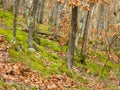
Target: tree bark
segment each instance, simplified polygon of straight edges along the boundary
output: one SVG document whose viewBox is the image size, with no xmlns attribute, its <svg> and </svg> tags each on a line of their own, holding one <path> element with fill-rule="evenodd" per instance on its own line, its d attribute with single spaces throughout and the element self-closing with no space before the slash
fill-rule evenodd
<svg viewBox="0 0 120 90">
<path fill-rule="evenodd" d="M 74 58 L 74 54 L 75 42 L 75 38 L 78 27 L 77 29 L 77 7 L 75 6 L 76 7 L 72 7 L 72 15 L 71 26 L 71 30 L 69 44 L 68 57 L 68 68 L 71 72 L 72 70 L 73 62 Z"/>
<path fill-rule="evenodd" d="M 104 9 L 103 7 L 105 7 L 101 4 L 99 4 L 98 9 L 98 13 L 97 26 L 97 34 L 98 42 L 97 42 L 99 46 L 100 42 L 100 38 L 99 40 L 100 36 L 100 30 L 104 27 L 102 27 L 104 23 L 103 22 L 101 16 L 102 18 L 102 14 Z"/>
<path fill-rule="evenodd" d="M 33 41 L 32 43 L 33 37 L 33 32 L 35 24 L 35 17 L 37 10 L 38 0 L 34 0 L 33 3 L 33 7 L 30 18 L 30 23 L 28 27 L 29 32 L 28 35 L 28 42 L 29 48 L 33 48 Z"/>
<path fill-rule="evenodd" d="M 54 2 L 55 3 L 51 2 L 49 3 L 54 5 L 51 5 L 51 8 L 49 12 L 49 16 L 48 21 L 51 26 L 53 24 L 54 16 L 53 18 L 55 9 L 56 6 L 56 3 Z"/>
<path fill-rule="evenodd" d="M 85 60 L 86 52 L 86 47 L 88 34 L 89 27 L 91 15 L 92 9 L 94 5 L 94 4 L 93 2 L 90 6 L 90 9 L 87 13 L 86 21 L 84 31 L 82 43 L 81 53 L 80 57 L 81 55 L 81 61 L 79 61 L 83 64 L 85 64 Z"/>
<path fill-rule="evenodd" d="M 40 9 L 38 17 L 38 23 L 41 23 L 42 25 L 43 21 L 44 11 L 45 4 L 45 0 L 41 0 L 40 5 L 39 11 Z"/>
<path fill-rule="evenodd" d="M 24 16 L 27 24 L 27 28 L 29 26 L 28 21 L 28 12 L 29 12 L 27 3 L 29 2 L 26 0 L 22 1 L 24 2 Z"/>
<path fill-rule="evenodd" d="M 18 9 L 19 0 L 14 0 L 14 18 L 13 31 L 13 37 L 16 37 L 16 31 L 17 19 L 17 15 L 18 11 L 17 13 Z"/>
<path fill-rule="evenodd" d="M 64 8 L 66 8 L 66 0 L 65 1 L 63 4 L 59 4 L 58 2 L 57 13 L 56 25 L 56 29 L 55 36 L 54 36 L 56 40 L 59 40 L 60 27 L 61 16 L 60 16 L 63 11 Z"/>
<path fill-rule="evenodd" d="M 85 14 L 83 12 L 83 10 L 82 9 L 78 9 L 78 26 L 79 24 L 78 31 L 76 36 L 75 45 L 76 54 L 78 57 L 80 53 L 78 49 L 78 42 L 81 36 L 82 36 L 82 31 L 84 30 L 82 30 L 84 26 L 83 25 L 85 21 L 84 21 Z M 83 13 L 84 15 L 84 16 L 83 17 Z"/>
<path fill-rule="evenodd" d="M 2 0 L 2 6 L 5 11 L 7 6 L 7 1 L 6 0 Z"/>
</svg>

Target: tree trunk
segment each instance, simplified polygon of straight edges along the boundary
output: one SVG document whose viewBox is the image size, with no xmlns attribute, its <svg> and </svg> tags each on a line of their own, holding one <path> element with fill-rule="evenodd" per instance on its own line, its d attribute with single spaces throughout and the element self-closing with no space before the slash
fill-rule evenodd
<svg viewBox="0 0 120 90">
<path fill-rule="evenodd" d="M 7 4 L 6 6 L 7 2 L 6 0 L 2 0 L 2 6 L 5 11 L 7 6 Z"/>
<path fill-rule="evenodd" d="M 59 9 L 61 9 L 61 5 L 59 3 L 57 10 L 57 15 L 56 26 L 55 39 L 58 40 L 59 29 L 60 21 L 61 20 L 60 17 L 61 10 Z"/>
<path fill-rule="evenodd" d="M 40 5 L 40 10 L 39 8 L 40 12 L 39 10 L 38 21 L 39 23 L 43 23 L 44 10 L 45 4 L 45 0 L 41 0 Z"/>
<path fill-rule="evenodd" d="M 78 49 L 78 42 L 81 36 L 82 36 L 82 32 L 84 20 L 83 21 L 85 14 L 83 17 L 83 10 L 82 9 L 78 9 L 78 26 L 79 24 L 78 31 L 76 36 L 75 45 L 76 54 L 78 57 L 80 53 Z"/>
<path fill-rule="evenodd" d="M 30 8 L 32 7 L 29 1 L 30 0 L 26 0 L 22 1 L 24 2 L 24 14 L 26 21 L 27 25 L 27 29 L 28 28 L 30 24 L 30 20 L 29 16 Z M 30 5 L 29 6 L 29 4 L 30 4 Z"/>
<path fill-rule="evenodd" d="M 51 8 L 49 12 L 49 16 L 48 21 L 50 25 L 53 25 L 54 16 L 53 18 L 54 14 L 54 12 L 56 7 L 56 3 L 54 2 L 55 3 L 51 2 L 49 3 L 54 5 L 51 5 Z"/>
<path fill-rule="evenodd" d="M 66 8 L 66 2 L 65 0 L 64 4 L 59 4 L 58 2 L 57 13 L 56 25 L 56 29 L 55 36 L 54 36 L 56 40 L 59 40 L 60 27 L 61 16 L 60 16 L 63 11 L 64 8 Z"/>
<path fill-rule="evenodd" d="M 97 34 L 98 42 L 97 42 L 99 46 L 100 42 L 100 38 L 99 40 L 100 36 L 100 30 L 101 30 L 104 23 L 102 21 L 102 17 L 101 19 L 104 8 L 102 7 L 105 7 L 101 4 L 99 4 L 98 9 L 98 13 L 97 26 Z"/>
<path fill-rule="evenodd" d="M 81 61 L 80 62 L 84 64 L 85 64 L 86 48 L 87 40 L 89 26 L 90 22 L 90 20 L 92 9 L 94 5 L 94 4 L 93 2 L 90 6 L 90 9 L 87 13 L 86 21 L 84 31 L 82 43 L 81 53 L 80 57 L 81 55 Z"/>
<path fill-rule="evenodd" d="M 34 0 L 33 3 L 33 7 L 32 12 L 30 18 L 30 23 L 28 27 L 29 32 L 28 35 L 28 42 L 29 48 L 33 48 L 33 41 L 32 43 L 33 37 L 33 32 L 35 24 L 35 17 L 37 10 L 38 0 Z"/>
<path fill-rule="evenodd" d="M 71 27 L 71 31 L 70 36 L 69 45 L 68 58 L 68 67 L 71 72 L 72 70 L 73 62 L 74 58 L 74 54 L 75 42 L 75 38 L 78 27 L 77 29 L 77 7 L 75 6 L 76 7 L 72 7 L 72 14 Z"/>
<path fill-rule="evenodd" d="M 16 37 L 16 29 L 17 19 L 17 15 L 18 11 L 17 13 L 18 9 L 19 0 L 14 0 L 14 18 L 13 31 L 13 37 Z"/>
</svg>

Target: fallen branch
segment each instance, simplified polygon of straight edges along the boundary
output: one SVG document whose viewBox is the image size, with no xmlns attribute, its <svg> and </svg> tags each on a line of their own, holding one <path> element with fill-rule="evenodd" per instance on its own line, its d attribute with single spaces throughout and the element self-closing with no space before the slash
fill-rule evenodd
<svg viewBox="0 0 120 90">
<path fill-rule="evenodd" d="M 107 63 L 110 59 L 111 62 L 118 63 L 112 60 L 111 59 L 110 55 L 111 51 L 110 50 L 113 43 L 117 40 L 120 35 L 120 31 L 119 33 L 115 34 L 112 39 L 111 43 L 105 48 L 109 47 L 108 48 L 108 50 L 106 49 L 107 57 L 106 61 L 101 72 L 100 78 L 101 77 L 102 77 L 104 71 L 106 66 L 107 66 Z"/>
<path fill-rule="evenodd" d="M 53 33 L 49 33 L 38 31 L 37 30 L 37 34 L 44 35 L 47 37 L 50 37 L 51 41 L 52 40 L 56 39 L 54 38 L 54 34 Z M 21 30 L 28 33 L 28 29 L 26 28 L 24 28 Z M 63 37 L 59 35 L 58 35 L 59 38 Z M 59 41 L 58 39 L 57 41 Z"/>
</svg>

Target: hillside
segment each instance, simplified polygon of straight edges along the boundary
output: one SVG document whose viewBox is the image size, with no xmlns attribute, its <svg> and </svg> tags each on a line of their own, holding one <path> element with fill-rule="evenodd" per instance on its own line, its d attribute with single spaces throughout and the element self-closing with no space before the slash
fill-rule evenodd
<svg viewBox="0 0 120 90">
<path fill-rule="evenodd" d="M 61 46 L 60 46 L 59 42 L 50 39 L 50 38 L 43 35 L 39 35 L 40 42 L 39 46 L 35 40 L 34 44 L 36 48 L 32 50 L 28 48 L 27 40 L 28 34 L 28 33 L 22 30 L 22 29 L 24 25 L 21 25 L 21 22 L 25 22 L 24 18 L 20 17 L 18 18 L 17 31 L 17 35 L 14 42 L 13 43 L 12 35 L 13 19 L 14 17 L 12 13 L 7 11 L 1 10 L 0 11 L 0 90 L 119 90 L 120 88 L 120 80 L 119 82 L 120 74 L 120 66 L 119 62 L 115 63 L 116 56 L 112 54 L 111 55 L 113 61 L 106 59 L 108 58 L 107 54 L 103 51 L 99 51 L 95 52 L 89 51 L 87 57 L 86 61 L 86 65 L 81 64 L 79 61 L 79 57 L 75 56 L 74 60 L 75 58 L 73 69 L 75 71 L 71 72 L 69 71 L 66 64 L 67 60 L 67 53 L 68 47 L 67 45 Z M 43 24 L 40 25 L 40 30 L 44 32 L 49 33 L 48 28 L 50 26 Z M 20 46 L 22 47 L 19 51 L 18 48 Z M 2 38 L 2 34 L 4 37 Z M 1 41 L 4 39 L 6 40 Z"/>
</svg>

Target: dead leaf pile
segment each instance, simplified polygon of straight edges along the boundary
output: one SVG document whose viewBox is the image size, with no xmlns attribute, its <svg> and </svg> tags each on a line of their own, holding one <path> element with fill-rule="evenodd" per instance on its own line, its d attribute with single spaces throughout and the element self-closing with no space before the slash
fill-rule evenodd
<svg viewBox="0 0 120 90">
<path fill-rule="evenodd" d="M 110 54 L 108 56 L 111 61 L 115 63 L 120 63 L 120 58 L 116 55 L 112 53 L 108 53 Z"/>
<path fill-rule="evenodd" d="M 8 43 L 9 42 L 5 41 L 5 36 L 7 35 L 0 35 L 0 63 L 1 61 L 5 61 L 8 60 L 6 61 L 10 60 L 10 59 L 8 51 L 10 47 L 9 48 Z"/>
<path fill-rule="evenodd" d="M 10 82 L 8 81 L 21 82 L 27 84 L 28 84 L 34 87 L 34 86 L 38 88 L 38 89 L 47 90 L 65 90 L 67 88 L 74 88 L 78 85 L 68 77 L 66 76 L 68 75 L 53 75 L 49 77 L 40 77 L 39 73 L 37 71 L 33 71 L 31 70 L 27 67 L 26 67 L 24 63 L 19 62 L 15 63 L 9 62 L 5 63 L 7 62 L 0 62 L 0 77 L 4 78 L 4 80 Z"/>
</svg>

